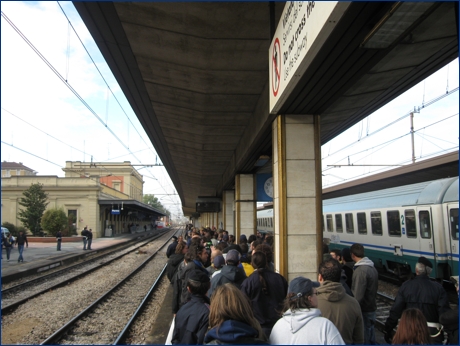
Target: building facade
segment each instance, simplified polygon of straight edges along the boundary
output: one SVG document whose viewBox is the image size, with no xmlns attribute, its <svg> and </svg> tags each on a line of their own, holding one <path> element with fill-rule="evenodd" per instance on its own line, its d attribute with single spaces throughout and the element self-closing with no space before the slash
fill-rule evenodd
<svg viewBox="0 0 460 346">
<path fill-rule="evenodd" d="M 144 224 L 150 228 L 158 217 L 162 216 L 162 212 L 150 207 L 142 202 L 143 188 L 142 176 L 133 167 L 130 162 L 114 163 L 91 163 L 66 161 L 65 177 L 28 175 L 18 175 L 2 178 L 2 222 L 9 222 L 17 226 L 22 225 L 17 217 L 19 210 L 23 208 L 19 203 L 24 193 L 32 184 L 39 183 L 43 185 L 43 189 L 48 195 L 48 208 L 62 208 L 68 217 L 71 214 L 75 215 L 75 226 L 79 235 L 85 225 L 93 230 L 94 237 L 110 236 L 128 232 L 134 227 L 143 228 Z"/>
</svg>

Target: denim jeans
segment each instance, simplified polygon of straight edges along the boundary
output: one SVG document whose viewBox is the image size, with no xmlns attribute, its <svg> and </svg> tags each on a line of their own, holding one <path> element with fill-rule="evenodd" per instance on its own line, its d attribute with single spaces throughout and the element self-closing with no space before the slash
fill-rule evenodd
<svg viewBox="0 0 460 346">
<path fill-rule="evenodd" d="M 86 250 L 87 242 L 87 240 L 85 236 L 83 239 L 83 250 Z"/>
<path fill-rule="evenodd" d="M 91 249 L 92 239 L 88 239 L 87 242 L 87 248 L 90 249 Z"/>
<path fill-rule="evenodd" d="M 12 247 L 5 247 L 7 258 L 9 261 L 11 252 Z"/>
<path fill-rule="evenodd" d="M 19 245 L 18 243 L 18 248 L 19 254 L 18 261 L 23 261 L 23 256 L 22 256 L 24 248 L 24 245 Z"/>
<path fill-rule="evenodd" d="M 376 318 L 376 313 L 375 311 L 373 312 L 364 312 L 362 313 L 363 317 L 364 329 L 364 344 L 367 345 L 371 344 L 374 345 L 376 344 L 375 335 L 375 331 L 374 327 Z"/>
<path fill-rule="evenodd" d="M 61 249 L 61 240 L 57 240 L 57 251 L 60 251 Z"/>
</svg>

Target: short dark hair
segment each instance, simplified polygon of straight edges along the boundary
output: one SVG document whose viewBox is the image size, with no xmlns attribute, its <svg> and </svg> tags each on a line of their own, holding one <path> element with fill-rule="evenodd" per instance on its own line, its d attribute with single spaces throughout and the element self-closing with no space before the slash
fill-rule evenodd
<svg viewBox="0 0 460 346">
<path fill-rule="evenodd" d="M 266 257 L 267 263 L 269 263 L 273 262 L 273 252 L 271 246 L 267 244 L 263 243 L 264 244 L 259 244 L 255 249 L 256 252 L 262 252 L 264 253 Z"/>
<path fill-rule="evenodd" d="M 333 253 L 338 257 L 342 258 L 342 254 L 341 250 L 337 249 L 333 249 L 328 252 Z"/>
<path fill-rule="evenodd" d="M 336 260 L 332 258 L 330 259 L 325 261 L 321 263 L 318 270 L 319 274 L 323 277 L 324 280 L 326 280 L 334 282 L 340 282 L 341 274 L 341 268 L 340 263 Z"/>
<path fill-rule="evenodd" d="M 246 243 L 250 244 L 257 239 L 256 235 L 252 234 L 248 237 L 248 242 Z"/>
<path fill-rule="evenodd" d="M 363 258 L 364 256 L 364 249 L 363 245 L 359 244 L 360 243 L 356 243 L 352 245 L 350 249 L 351 254 L 359 258 Z"/>
<path fill-rule="evenodd" d="M 206 282 L 204 283 L 192 280 L 188 280 L 187 283 L 187 287 L 189 287 L 192 294 L 200 295 L 205 296 L 210 287 L 210 282 Z"/>
<path fill-rule="evenodd" d="M 247 243 L 240 243 L 239 246 L 241 250 L 241 254 L 244 255 L 242 254 L 247 254 L 249 249 L 248 250 L 248 246 Z"/>
</svg>

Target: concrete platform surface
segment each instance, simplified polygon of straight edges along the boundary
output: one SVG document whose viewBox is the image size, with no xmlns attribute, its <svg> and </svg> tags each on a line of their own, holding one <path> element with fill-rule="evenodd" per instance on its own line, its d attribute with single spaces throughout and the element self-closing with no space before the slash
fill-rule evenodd
<svg viewBox="0 0 460 346">
<path fill-rule="evenodd" d="M 24 262 L 18 263 L 19 252 L 17 246 L 11 249 L 10 261 L 7 261 L 6 254 L 6 250 L 2 248 L 1 271 L 2 282 L 5 283 L 22 276 L 26 276 L 55 267 L 74 262 L 95 254 L 100 250 L 116 246 L 148 235 L 153 235 L 152 231 L 133 233 L 127 233 L 110 237 L 105 237 L 94 239 L 91 246 L 92 250 L 83 250 L 83 242 L 66 242 L 61 244 L 61 251 L 57 251 L 57 242 L 51 243 L 33 242 L 29 241 L 29 246 L 24 248 L 23 254 Z"/>
</svg>

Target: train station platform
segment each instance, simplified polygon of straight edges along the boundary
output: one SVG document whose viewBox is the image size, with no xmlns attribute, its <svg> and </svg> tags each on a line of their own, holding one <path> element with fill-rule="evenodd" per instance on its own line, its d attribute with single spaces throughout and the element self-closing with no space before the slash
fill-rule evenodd
<svg viewBox="0 0 460 346">
<path fill-rule="evenodd" d="M 13 280 L 64 265 L 70 264 L 91 256 L 98 253 L 99 251 L 118 246 L 122 244 L 148 235 L 152 235 L 154 231 L 142 231 L 122 234 L 109 237 L 94 238 L 92 242 L 92 250 L 83 250 L 83 241 L 73 242 L 62 242 L 61 247 L 61 251 L 57 251 L 57 246 L 56 242 L 49 243 L 29 241 L 28 247 L 24 247 L 23 255 L 24 261 L 18 263 L 19 252 L 17 246 L 12 248 L 10 257 L 10 261 L 7 261 L 5 249 L 2 249 L 1 272 L 2 283 L 6 283 Z"/>
</svg>

